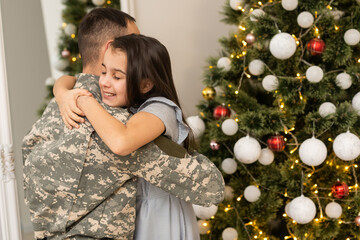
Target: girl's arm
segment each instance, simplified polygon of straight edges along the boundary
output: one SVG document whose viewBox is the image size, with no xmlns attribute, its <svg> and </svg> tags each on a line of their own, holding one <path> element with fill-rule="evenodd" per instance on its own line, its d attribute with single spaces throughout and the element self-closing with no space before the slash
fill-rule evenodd
<svg viewBox="0 0 360 240">
<path fill-rule="evenodd" d="M 76 82 L 76 78 L 72 76 L 63 76 L 56 80 L 54 85 L 53 92 L 57 103 L 59 107 L 62 118 L 66 126 L 70 129 L 73 127 L 79 128 L 78 122 L 84 122 L 84 119 L 79 116 L 84 116 L 83 112 L 79 109 L 76 103 L 76 99 L 80 96 L 87 95 L 92 95 L 87 90 L 83 89 L 73 89 Z"/>
<path fill-rule="evenodd" d="M 81 96 L 77 101 L 79 107 L 84 113 L 98 134 L 107 146 L 116 154 L 124 156 L 129 154 L 135 150 L 150 142 L 162 134 L 165 130 L 165 126 L 161 119 L 150 113 L 145 112 L 141 112 L 134 114 L 125 125 L 108 113 L 93 97 Z"/>
</svg>

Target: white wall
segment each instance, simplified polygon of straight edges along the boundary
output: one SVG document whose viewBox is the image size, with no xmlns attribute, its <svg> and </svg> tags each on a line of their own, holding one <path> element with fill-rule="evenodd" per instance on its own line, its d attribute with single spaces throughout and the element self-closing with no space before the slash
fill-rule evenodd
<svg viewBox="0 0 360 240">
<path fill-rule="evenodd" d="M 183 109 L 188 116 L 193 115 L 198 113 L 196 106 L 202 98 L 201 92 L 204 87 L 202 83 L 204 68 L 207 67 L 206 59 L 210 56 L 217 56 L 220 51 L 220 47 L 218 39 L 229 34 L 230 27 L 219 21 L 224 17 L 219 13 L 226 1 L 224 0 L 183 0 L 179 1 L 171 0 L 129 0 L 135 2 L 135 17 L 139 28 L 142 34 L 154 37 L 161 41 L 168 48 L 172 62 L 173 74 L 175 83 Z"/>
<path fill-rule="evenodd" d="M 6 64 L 7 73 L 11 115 L 11 121 L 13 136 L 15 164 L 19 196 L 20 209 L 23 231 L 27 232 L 31 230 L 31 226 L 27 209 L 23 203 L 22 155 L 21 154 L 21 147 L 22 139 L 29 130 L 32 125 L 37 119 L 37 110 L 44 99 L 46 92 L 44 84 L 45 79 L 50 75 L 50 71 L 41 8 L 40 1 L 18 0 L 1 0 L 1 9 L 4 31 L 4 37 Z"/>
</svg>

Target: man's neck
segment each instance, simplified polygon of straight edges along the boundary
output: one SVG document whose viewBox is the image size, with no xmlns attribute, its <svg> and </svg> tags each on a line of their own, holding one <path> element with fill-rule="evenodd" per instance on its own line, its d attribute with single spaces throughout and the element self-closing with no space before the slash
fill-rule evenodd
<svg viewBox="0 0 360 240">
<path fill-rule="evenodd" d="M 95 64 L 89 65 L 85 67 L 84 66 L 82 72 L 88 74 L 97 75 L 95 76 L 100 76 L 101 74 L 101 63 L 97 64 Z"/>
</svg>

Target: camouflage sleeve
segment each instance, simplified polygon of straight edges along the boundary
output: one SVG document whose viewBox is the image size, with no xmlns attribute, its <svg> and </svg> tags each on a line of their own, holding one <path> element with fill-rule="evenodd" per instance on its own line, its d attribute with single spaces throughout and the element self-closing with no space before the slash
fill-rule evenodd
<svg viewBox="0 0 360 240">
<path fill-rule="evenodd" d="M 164 137 L 160 137 L 160 139 L 156 140 L 157 145 L 151 143 L 144 146 L 133 153 L 131 155 L 134 160 L 130 167 L 133 174 L 144 179 L 154 185 L 164 190 L 169 192 L 178 197 L 194 204 L 205 206 L 209 206 L 213 204 L 219 204 L 224 199 L 224 181 L 221 173 L 215 165 L 206 157 L 198 153 L 191 155 L 187 154 L 184 148 L 170 140 Z M 172 149 L 172 157 L 160 148 Z"/>
</svg>

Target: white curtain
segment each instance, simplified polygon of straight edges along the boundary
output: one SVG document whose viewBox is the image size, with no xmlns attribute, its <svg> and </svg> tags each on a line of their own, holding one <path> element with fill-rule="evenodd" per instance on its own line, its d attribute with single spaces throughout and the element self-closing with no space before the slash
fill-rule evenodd
<svg viewBox="0 0 360 240">
<path fill-rule="evenodd" d="M 0 12 L 0 235 L 2 240 L 21 240 L 20 220 L 15 174 L 12 141 L 12 135 L 10 117 L 10 113 L 8 92 L 5 57 L 3 34 L 3 29 L 1 11 Z"/>
</svg>

